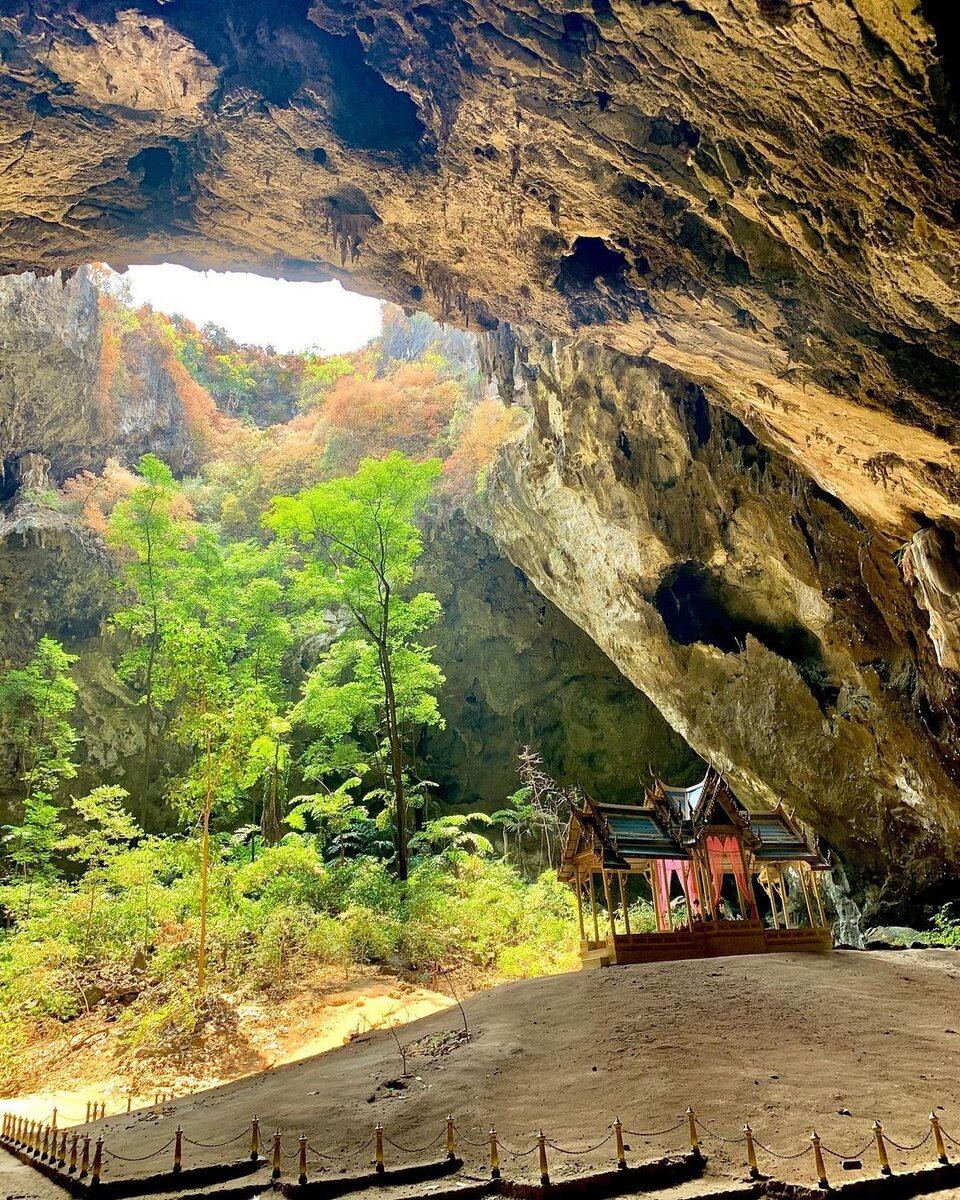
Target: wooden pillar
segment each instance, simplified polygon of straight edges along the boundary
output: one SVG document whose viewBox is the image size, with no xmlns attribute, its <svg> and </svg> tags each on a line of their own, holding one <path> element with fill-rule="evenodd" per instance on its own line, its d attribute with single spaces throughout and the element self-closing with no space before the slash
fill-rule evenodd
<svg viewBox="0 0 960 1200">
<path fill-rule="evenodd" d="M 738 837 L 738 849 L 742 865 L 745 884 L 748 890 L 748 895 L 742 898 L 748 905 L 748 910 L 744 912 L 741 902 L 741 909 L 744 919 L 751 919 L 751 913 L 758 913 L 758 907 L 756 901 L 756 897 L 753 891 L 751 876 L 748 868 L 742 840 Z M 740 890 L 738 883 L 738 895 Z"/>
<path fill-rule="evenodd" d="M 583 907 L 582 884 L 579 869 L 575 874 L 575 886 L 577 905 L 577 910 L 580 938 L 582 942 L 586 941 L 586 933 L 585 929 Z"/>
<path fill-rule="evenodd" d="M 599 944 L 599 929 L 594 880 L 594 872 L 591 868 L 589 875 L 589 894 L 591 909 L 594 938 L 595 943 Z"/>
<path fill-rule="evenodd" d="M 605 899 L 607 910 L 610 938 L 614 939 L 616 935 L 615 913 L 614 911 L 611 893 L 609 875 L 607 871 L 603 869 L 602 877 Z"/>
<path fill-rule="evenodd" d="M 826 919 L 821 897 L 820 884 L 818 873 L 814 871 L 810 867 L 810 882 L 815 900 L 820 919 L 820 928 L 826 928 L 828 923 Z"/>
<path fill-rule="evenodd" d="M 602 875 L 609 922 L 610 933 L 609 944 L 611 955 L 611 961 L 615 964 L 617 960 L 616 937 L 616 930 L 615 917 L 611 895 L 609 877 L 608 873 L 604 870 Z"/>
<path fill-rule="evenodd" d="M 804 897 L 808 920 L 811 928 L 816 927 L 816 922 L 814 918 L 806 875 L 807 865 L 802 863 L 798 865 L 798 872 Z"/>
<path fill-rule="evenodd" d="M 629 937 L 631 933 L 627 895 L 627 890 L 624 883 L 624 874 L 618 871 L 618 879 L 621 902 L 623 913 L 625 932 Z"/>
<path fill-rule="evenodd" d="M 665 863 L 661 867 L 663 874 L 665 889 L 666 911 L 665 915 L 667 927 L 670 932 L 674 932 L 674 925 L 671 900 L 671 879 L 668 875 Z"/>
<path fill-rule="evenodd" d="M 766 873 L 766 883 L 764 887 L 770 901 L 771 911 L 774 930 L 779 930 L 779 920 L 776 903 L 775 889 L 769 866 L 763 868 Z"/>
<path fill-rule="evenodd" d="M 664 931 L 665 923 L 663 915 L 661 911 L 657 875 L 657 863 L 655 859 L 650 863 L 649 870 L 649 879 L 651 891 L 651 896 L 654 909 L 656 928 L 658 932 Z"/>
<path fill-rule="evenodd" d="M 693 851 L 692 855 L 694 863 L 700 879 L 701 903 L 703 907 L 703 917 L 715 916 L 716 901 L 713 895 L 712 884 L 712 878 L 709 866 L 709 860 L 707 856 L 701 857 L 699 851 Z"/>
<path fill-rule="evenodd" d="M 786 884 L 782 864 L 778 864 L 778 879 L 780 890 L 781 907 L 782 911 L 784 926 L 787 929 L 791 928 L 788 908 L 787 903 L 787 897 Z"/>
</svg>

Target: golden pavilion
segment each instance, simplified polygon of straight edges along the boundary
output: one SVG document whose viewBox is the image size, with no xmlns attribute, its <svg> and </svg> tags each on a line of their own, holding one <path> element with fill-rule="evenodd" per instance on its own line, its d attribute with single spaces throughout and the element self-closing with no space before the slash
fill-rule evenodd
<svg viewBox="0 0 960 1200">
<path fill-rule="evenodd" d="M 576 892 L 583 967 L 779 951 L 830 951 L 833 941 L 822 903 L 820 876 L 830 866 L 815 844 L 810 843 L 798 821 L 779 804 L 774 810 L 750 811 L 742 805 L 720 773 L 710 767 L 702 781 L 690 787 L 673 787 L 655 779 L 640 805 L 605 804 L 585 796 L 583 808 L 574 805 L 566 832 L 559 874 Z M 630 921 L 630 895 L 642 894 L 652 905 L 657 930 L 634 933 Z"/>
</svg>

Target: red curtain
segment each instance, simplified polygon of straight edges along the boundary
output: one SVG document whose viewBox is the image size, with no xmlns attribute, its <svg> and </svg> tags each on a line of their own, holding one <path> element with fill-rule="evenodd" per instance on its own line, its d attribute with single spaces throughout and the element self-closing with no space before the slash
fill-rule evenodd
<svg viewBox="0 0 960 1200">
<path fill-rule="evenodd" d="M 657 891 L 656 898 L 660 913 L 665 914 L 670 903 L 670 893 L 674 873 L 679 877 L 689 911 L 695 920 L 703 917 L 701 900 L 692 862 L 685 859 L 679 860 L 657 860 L 654 878 Z"/>
<path fill-rule="evenodd" d="M 706 842 L 714 899 L 719 900 L 724 874 L 729 873 L 734 876 L 740 896 L 745 900 L 749 915 L 752 919 L 757 919 L 758 913 L 744 864 L 739 842 L 736 836 L 732 835 L 721 836 L 713 835 L 707 837 Z"/>
</svg>

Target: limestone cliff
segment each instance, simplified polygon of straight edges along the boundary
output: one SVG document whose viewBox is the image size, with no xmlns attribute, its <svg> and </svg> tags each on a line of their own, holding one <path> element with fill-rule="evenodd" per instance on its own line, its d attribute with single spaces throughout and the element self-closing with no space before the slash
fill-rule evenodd
<svg viewBox="0 0 960 1200">
<path fill-rule="evenodd" d="M 517 788 L 517 752 L 527 743 L 541 752 L 547 769 L 564 784 L 579 784 L 595 794 L 617 802 L 636 802 L 641 783 L 649 780 L 651 770 L 678 782 L 693 782 L 704 766 L 643 693 L 627 680 L 596 645 L 499 552 L 491 540 L 460 517 L 429 527 L 421 582 L 440 597 L 444 614 L 429 636 L 447 681 L 439 696 L 446 729 L 428 733 L 421 748 L 421 771 L 441 786 L 443 797 L 451 803 L 494 810 Z"/>
<path fill-rule="evenodd" d="M 759 796 L 786 794 L 875 872 L 906 844 L 918 876 L 952 858 L 958 815 L 952 706 L 958 657 L 958 263 L 957 48 L 947 6 L 928 0 L 511 0 L 383 0 L 161 3 L 157 0 L 13 0 L 0 15 L 1 270 L 52 269 L 98 258 L 250 267 L 293 277 L 343 277 L 353 286 L 488 331 L 506 395 L 529 388 L 537 422 L 499 484 L 494 532 L 531 580 L 583 626 L 694 743 Z"/>
<path fill-rule="evenodd" d="M 955 864 L 960 807 L 956 677 L 941 669 L 927 633 L 927 615 L 905 583 L 903 546 L 864 523 L 780 455 L 768 449 L 736 418 L 708 403 L 700 388 L 665 370 L 586 345 L 557 345 L 541 340 L 524 348 L 514 368 L 528 379 L 532 421 L 526 438 L 506 450 L 495 479 L 490 520 L 493 534 L 509 555 L 659 708 L 690 745 L 727 773 L 745 798 L 792 805 L 859 873 L 861 889 L 871 879 L 870 904 L 896 903 L 941 877 L 945 863 Z M 910 547 L 914 573 L 947 591 L 952 579 L 924 531 Z"/>
</svg>

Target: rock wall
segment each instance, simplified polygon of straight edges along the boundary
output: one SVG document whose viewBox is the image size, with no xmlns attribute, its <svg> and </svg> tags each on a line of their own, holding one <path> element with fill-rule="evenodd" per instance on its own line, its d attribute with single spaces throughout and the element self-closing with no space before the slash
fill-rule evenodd
<svg viewBox="0 0 960 1200">
<path fill-rule="evenodd" d="M 727 773 L 745 799 L 792 805 L 850 864 L 861 891 L 871 881 L 868 907 L 899 903 L 956 865 L 960 805 L 956 677 L 942 670 L 926 633 L 927 618 L 901 574 L 906 570 L 898 542 L 866 527 L 849 509 L 764 445 L 736 418 L 708 403 L 700 388 L 663 369 L 587 345 L 540 340 L 518 352 L 515 373 L 528 379 L 529 433 L 506 451 L 492 485 L 491 533 L 532 582 L 599 645 L 696 751 Z"/>
<path fill-rule="evenodd" d="M 499 552 L 493 542 L 462 517 L 430 527 L 423 565 L 423 586 L 439 595 L 444 615 L 429 635 L 447 680 L 439 698 L 446 729 L 428 734 L 421 748 L 420 771 L 441 785 L 444 798 L 457 805 L 494 811 L 519 785 L 516 773 L 517 753 L 526 744 L 542 752 L 546 768 L 563 784 L 579 784 L 594 794 L 616 802 L 635 802 L 652 769 L 662 777 L 684 784 L 702 776 L 704 766 L 648 699 L 629 682 L 594 643 Z"/>
</svg>

